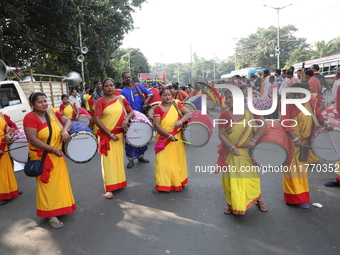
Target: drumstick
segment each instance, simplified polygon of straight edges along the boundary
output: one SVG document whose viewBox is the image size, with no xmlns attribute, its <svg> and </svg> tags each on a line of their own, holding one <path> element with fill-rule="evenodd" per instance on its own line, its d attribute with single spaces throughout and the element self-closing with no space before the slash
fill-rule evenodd
<svg viewBox="0 0 340 255">
<path fill-rule="evenodd" d="M 121 138 L 117 138 L 120 139 L 133 139 L 142 138 L 140 137 L 125 137 Z"/>
<path fill-rule="evenodd" d="M 139 130 L 144 130 L 142 129 L 132 128 L 128 128 L 128 129 Z M 116 127 L 119 128 L 123 128 L 121 127 Z"/>
<path fill-rule="evenodd" d="M 178 140 L 177 138 L 177 141 L 183 142 L 187 144 L 191 145 L 191 143 L 183 140 Z"/>
<path fill-rule="evenodd" d="M 256 149 L 261 149 L 270 151 L 279 152 L 279 151 L 274 150 L 270 149 L 260 148 L 261 147 L 256 147 Z"/>
<path fill-rule="evenodd" d="M 2 152 L 7 152 L 21 148 L 28 147 L 27 145 L 18 147 L 5 151 Z"/>
<path fill-rule="evenodd" d="M 68 139 L 69 141 L 74 140 L 87 139 L 89 139 L 89 137 L 85 137 L 81 138 L 78 138 Z M 62 141 L 64 140 L 59 140 Z"/>
<path fill-rule="evenodd" d="M 333 139 L 330 131 L 329 133 L 331 140 L 333 146 L 336 152 L 337 154 L 338 152 Z"/>
<path fill-rule="evenodd" d="M 242 156 L 256 161 L 256 159 L 245 155 L 239 154 L 239 156 Z"/>
<path fill-rule="evenodd" d="M 16 141 L 18 142 L 15 141 L 11 143 L 28 143 L 28 141 Z M 5 143 L 7 142 L 3 142 L 1 143 Z"/>
<path fill-rule="evenodd" d="M 312 146 L 304 145 L 304 147 L 317 148 L 322 149 L 335 150 L 337 149 L 334 148 L 330 148 L 322 147 Z"/>
</svg>

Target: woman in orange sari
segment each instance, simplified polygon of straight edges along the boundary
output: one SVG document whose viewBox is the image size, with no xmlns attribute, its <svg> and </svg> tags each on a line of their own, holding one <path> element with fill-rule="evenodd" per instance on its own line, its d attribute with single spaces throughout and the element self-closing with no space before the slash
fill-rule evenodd
<svg viewBox="0 0 340 255">
<path fill-rule="evenodd" d="M 181 191 L 183 186 L 188 185 L 188 173 L 186 161 L 186 152 L 185 143 L 176 140 L 183 140 L 181 130 L 182 124 L 190 118 L 190 112 L 185 107 L 183 103 L 178 100 L 174 100 L 172 105 L 172 97 L 170 89 L 165 88 L 160 90 L 160 95 L 162 100 L 161 104 L 155 107 L 153 117 L 155 129 L 157 130 L 155 152 L 156 150 L 156 158 L 154 166 L 155 170 L 155 180 L 156 186 L 152 191 L 156 193 L 163 191 L 169 192 L 173 190 L 176 191 Z M 178 111 L 174 105 L 174 103 L 178 107 Z M 180 111 L 182 116 L 180 116 L 179 111 Z"/>
<path fill-rule="evenodd" d="M 31 160 L 40 160 L 45 150 L 47 153 L 43 167 L 43 173 L 39 176 L 35 177 L 37 183 L 36 196 L 37 216 L 42 217 L 48 217 L 51 228 L 61 228 L 64 224 L 56 216 L 72 213 L 76 208 L 70 183 L 67 165 L 62 149 L 62 141 L 66 142 L 69 138 L 68 132 L 71 128 L 71 121 L 62 115 L 62 113 L 53 108 L 49 109 L 48 107 L 46 95 L 40 92 L 35 92 L 29 96 L 29 101 L 33 110 L 24 117 L 23 123 L 26 136 L 29 143 L 29 156 Z M 52 130 L 51 140 L 49 144 L 46 144 L 50 133 L 46 117 L 48 113 Z M 59 125 L 64 125 L 62 129 Z"/>
<path fill-rule="evenodd" d="M 102 173 L 104 185 L 105 195 L 104 195 L 107 199 L 111 199 L 115 196 L 112 191 L 127 187 L 124 164 L 124 153 L 123 130 L 127 128 L 127 124 L 130 119 L 133 118 L 133 111 L 128 101 L 122 96 L 114 96 L 115 89 L 114 82 L 110 79 L 103 80 L 103 84 L 104 97 L 99 98 L 96 103 L 96 107 L 94 115 L 94 119 L 95 123 L 99 128 L 97 132 L 99 139 L 98 146 L 99 144 L 99 152 L 101 156 Z"/>
<path fill-rule="evenodd" d="M 71 120 L 78 120 L 79 114 L 79 112 L 76 106 L 76 103 L 72 102 L 69 101 L 69 99 L 68 95 L 64 94 L 61 97 L 63 104 L 60 105 L 60 112 L 62 112 L 66 118 L 67 118 Z"/>
<path fill-rule="evenodd" d="M 261 119 L 262 121 L 256 121 L 259 126 L 256 132 L 253 127 L 248 125 L 248 121 L 253 118 L 249 110 L 245 108 L 245 115 L 235 115 L 233 112 L 233 96 L 230 90 L 226 90 L 225 93 L 226 104 L 228 109 L 222 112 L 219 119 L 227 120 L 227 124 L 219 124 L 218 136 L 221 141 L 218 151 L 219 155 L 217 165 L 223 170 L 222 177 L 222 185 L 227 201 L 227 205 L 224 210 L 224 214 L 235 214 L 244 215 L 249 208 L 255 203 L 262 212 L 266 212 L 268 209 L 261 199 L 261 192 L 260 179 L 254 163 L 250 157 L 250 149 L 253 149 L 257 142 L 264 134 L 266 127 L 263 117 L 255 115 L 255 119 Z"/>
<path fill-rule="evenodd" d="M 11 137 L 17 128 L 16 124 L 11 121 L 9 116 L 0 112 L 0 167 L 0 205 L 4 205 L 8 202 L 5 200 L 9 200 L 21 194 L 18 189 L 18 185 L 15 177 L 14 170 L 13 162 L 8 152 L 8 145 L 12 143 Z"/>
</svg>

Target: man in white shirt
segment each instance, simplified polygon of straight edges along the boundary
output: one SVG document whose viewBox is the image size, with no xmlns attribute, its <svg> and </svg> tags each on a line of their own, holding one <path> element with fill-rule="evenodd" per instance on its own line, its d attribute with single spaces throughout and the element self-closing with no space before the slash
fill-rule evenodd
<svg viewBox="0 0 340 255">
<path fill-rule="evenodd" d="M 335 76 L 338 79 L 334 82 L 332 90 L 332 92 L 331 100 L 334 104 L 336 101 L 336 96 L 338 88 L 340 84 L 340 68 L 338 68 Z"/>
<path fill-rule="evenodd" d="M 77 104 L 76 105 L 77 108 L 81 108 L 81 98 L 76 94 L 78 94 L 76 89 L 72 89 L 71 91 L 71 95 L 69 96 L 69 100 Z"/>
</svg>

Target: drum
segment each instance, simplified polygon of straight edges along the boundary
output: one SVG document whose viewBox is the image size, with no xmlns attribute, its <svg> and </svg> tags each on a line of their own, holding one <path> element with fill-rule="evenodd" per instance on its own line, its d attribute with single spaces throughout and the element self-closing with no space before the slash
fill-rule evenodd
<svg viewBox="0 0 340 255">
<path fill-rule="evenodd" d="M 192 102 L 186 101 L 184 104 L 184 105 L 189 111 L 190 112 L 197 110 L 196 107 Z"/>
<path fill-rule="evenodd" d="M 129 124 L 128 129 L 126 133 L 126 142 L 131 145 L 135 147 L 141 147 L 148 144 L 150 140 L 151 140 L 153 136 L 153 132 L 152 125 L 150 121 L 144 114 L 134 110 L 134 117 Z M 134 138 L 134 137 L 138 137 L 139 138 Z"/>
<path fill-rule="evenodd" d="M 257 142 L 257 144 L 251 153 L 253 158 L 255 158 L 255 163 L 261 166 L 281 166 L 287 161 L 289 152 L 291 151 L 291 146 L 289 143 L 290 139 L 283 128 L 280 123 L 277 122 L 267 121 L 267 127 L 265 132 L 263 136 Z"/>
<path fill-rule="evenodd" d="M 313 130 L 312 139 L 311 146 L 312 144 L 312 150 L 316 156 L 326 161 L 336 161 L 340 160 L 340 122 L 338 119 L 330 118 L 328 120 L 334 127 L 334 131 L 326 131 L 326 128 L 324 126 L 318 127 Z"/>
<path fill-rule="evenodd" d="M 98 146 L 96 137 L 90 132 L 84 131 L 79 131 L 70 135 L 70 140 L 64 143 L 63 146 L 63 150 L 65 155 L 72 161 L 76 163 L 85 163 L 90 161 L 95 155 L 97 151 Z"/>
<path fill-rule="evenodd" d="M 12 139 L 13 143 L 8 146 L 9 154 L 12 159 L 20 163 L 26 163 L 28 159 L 29 148 L 28 147 L 28 142 L 25 135 L 24 130 L 22 127 L 16 130 L 14 134 Z"/>
<path fill-rule="evenodd" d="M 162 101 L 159 101 L 155 102 L 149 105 L 148 107 L 147 114 L 148 118 L 153 119 L 153 114 L 155 106 L 159 105 L 161 102 Z"/>
<path fill-rule="evenodd" d="M 194 96 L 188 99 L 190 100 L 186 101 L 188 102 L 188 101 L 193 103 L 194 104 L 196 108 L 195 110 L 201 110 L 202 106 L 200 105 L 202 105 L 201 100 L 201 95 L 196 95 Z"/>
<path fill-rule="evenodd" d="M 208 98 L 207 99 L 207 105 L 206 103 L 207 110 L 213 110 L 214 109 L 216 105 L 214 101 L 212 100 L 214 99 Z"/>
<path fill-rule="evenodd" d="M 328 119 L 329 118 L 338 118 L 338 119 L 340 118 L 340 114 L 338 112 L 336 108 L 336 103 L 335 103 L 333 104 L 332 104 L 327 107 L 323 110 L 321 114 L 324 115 L 322 116 Z"/>
<path fill-rule="evenodd" d="M 91 122 L 91 117 L 87 110 L 83 108 L 78 108 L 79 114 L 78 122 L 79 121 L 84 123 L 88 126 L 89 126 Z"/>
<path fill-rule="evenodd" d="M 213 130 L 212 120 L 211 119 L 209 115 L 203 115 L 200 110 L 196 110 L 191 113 L 192 117 L 190 118 L 189 122 L 186 127 L 182 130 L 183 140 L 184 140 L 190 143 L 190 146 L 195 147 L 201 147 L 207 144 L 209 141 L 211 137 Z"/>
</svg>

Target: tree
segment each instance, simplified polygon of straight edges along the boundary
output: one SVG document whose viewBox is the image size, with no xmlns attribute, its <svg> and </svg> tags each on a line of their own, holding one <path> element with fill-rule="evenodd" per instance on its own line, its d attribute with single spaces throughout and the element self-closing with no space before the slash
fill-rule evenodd
<svg viewBox="0 0 340 255">
<path fill-rule="evenodd" d="M 133 21 L 131 15 L 135 7 L 140 7 L 145 0 L 110 0 L 98 1 L 76 0 L 55 0 L 33 1 L 2 0 L 0 4 L 0 40 L 2 44 L 0 56 L 8 65 L 17 66 L 27 65 L 36 72 L 63 75 L 72 70 L 80 72 L 80 65 L 76 60 L 80 53 L 79 46 L 79 24 L 81 24 L 81 29 L 83 45 L 88 47 L 89 51 L 85 56 L 85 64 L 91 76 L 105 78 L 107 74 L 107 69 L 111 64 L 110 56 L 120 46 L 126 32 L 133 29 Z"/>
<path fill-rule="evenodd" d="M 315 58 L 320 58 L 332 55 L 339 51 L 339 48 L 336 48 L 337 43 L 339 42 L 339 38 L 337 39 L 333 39 L 327 42 L 324 41 L 324 40 L 316 42 L 314 45 L 314 49 L 312 52 L 312 57 Z"/>
</svg>

